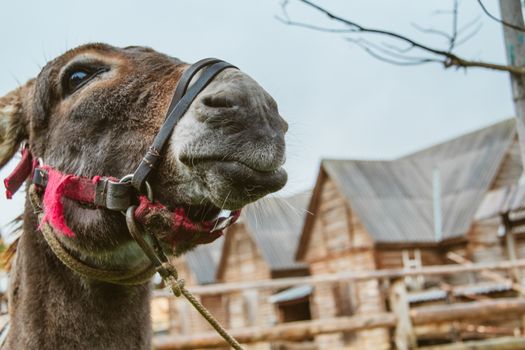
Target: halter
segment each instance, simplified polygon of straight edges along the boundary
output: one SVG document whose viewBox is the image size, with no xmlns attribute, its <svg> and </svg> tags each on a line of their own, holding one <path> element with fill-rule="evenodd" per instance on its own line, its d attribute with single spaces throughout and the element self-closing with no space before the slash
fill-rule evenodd
<svg viewBox="0 0 525 350">
<path fill-rule="evenodd" d="M 27 144 L 22 147 L 22 159 L 11 174 L 4 181 L 7 199 L 11 197 L 31 175 L 35 191 L 41 195 L 40 203 L 35 204 L 43 210 L 41 229 L 45 223 L 66 236 L 74 236 L 74 232 L 69 227 L 65 221 L 62 202 L 63 198 L 74 200 L 94 209 L 102 209 L 125 212 L 134 206 L 133 217 L 138 223 L 156 233 L 161 231 L 165 237 L 159 237 L 175 246 L 175 253 L 178 254 L 177 245 L 181 244 L 188 248 L 188 241 L 192 245 L 208 243 L 221 236 L 223 230 L 238 219 L 241 211 L 232 211 L 228 215 L 220 214 L 216 219 L 204 221 L 195 221 L 190 218 L 184 208 L 180 207 L 170 210 L 161 203 L 155 201 L 152 189 L 147 180 L 151 173 L 156 169 L 167 142 L 174 128 L 199 93 L 222 71 L 227 68 L 237 68 L 229 63 L 213 58 L 207 58 L 197 62 L 186 69 L 178 82 L 163 124 L 150 147 L 133 174 L 127 175 L 120 179 L 104 176 L 95 176 L 91 178 L 62 173 L 52 167 L 34 159 Z M 190 88 L 190 83 L 198 72 L 202 73 Z"/>
</svg>

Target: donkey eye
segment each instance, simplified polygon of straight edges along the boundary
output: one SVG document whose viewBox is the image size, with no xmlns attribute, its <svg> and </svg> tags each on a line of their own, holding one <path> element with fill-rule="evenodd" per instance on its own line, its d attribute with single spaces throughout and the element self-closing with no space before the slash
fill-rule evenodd
<svg viewBox="0 0 525 350">
<path fill-rule="evenodd" d="M 68 89 L 69 91 L 73 91 L 75 90 L 89 77 L 89 73 L 85 71 L 76 71 L 72 73 L 71 73 L 68 79 Z"/>
<path fill-rule="evenodd" d="M 64 91 L 66 95 L 70 94 L 74 92 L 80 88 L 97 75 L 107 70 L 101 68 L 92 70 L 84 68 L 79 68 L 73 70 L 67 74 L 66 74 L 65 78 L 63 82 Z"/>
</svg>

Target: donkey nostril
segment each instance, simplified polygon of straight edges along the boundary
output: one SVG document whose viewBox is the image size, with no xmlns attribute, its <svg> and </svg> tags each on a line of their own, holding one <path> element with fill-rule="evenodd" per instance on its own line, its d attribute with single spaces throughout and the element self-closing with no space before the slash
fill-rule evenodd
<svg viewBox="0 0 525 350">
<path fill-rule="evenodd" d="M 210 95 L 202 98 L 202 102 L 206 107 L 215 108 L 230 108 L 235 106 L 236 104 L 232 98 L 224 96 Z"/>
</svg>

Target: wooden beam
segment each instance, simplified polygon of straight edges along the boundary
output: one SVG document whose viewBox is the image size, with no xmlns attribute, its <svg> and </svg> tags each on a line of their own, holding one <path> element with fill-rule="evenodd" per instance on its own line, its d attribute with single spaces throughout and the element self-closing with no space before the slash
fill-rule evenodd
<svg viewBox="0 0 525 350">
<path fill-rule="evenodd" d="M 492 339 L 451 344 L 432 346 L 421 348 L 419 350 L 520 350 L 525 349 L 525 338 L 521 337 L 505 337 L 503 338 L 496 338 Z"/>
<path fill-rule="evenodd" d="M 525 299 L 519 298 L 502 298 L 498 299 L 489 299 L 480 301 L 443 305 L 430 306 L 412 309 L 410 314 L 415 325 L 437 323 L 468 319 L 483 320 L 489 319 L 508 318 L 514 316 L 519 316 L 525 313 Z"/>
<path fill-rule="evenodd" d="M 391 269 L 364 271 L 345 272 L 332 274 L 327 274 L 312 276 L 252 281 L 228 283 L 223 283 L 208 285 L 187 287 L 193 294 L 200 295 L 210 295 L 236 292 L 251 289 L 280 289 L 302 284 L 319 285 L 329 283 L 338 283 L 342 281 L 362 281 L 387 278 L 391 279 L 422 275 L 450 275 L 468 272 L 475 272 L 493 270 L 507 270 L 517 267 L 525 267 L 525 259 L 520 259 L 513 262 L 509 261 L 484 263 L 467 263 L 463 265 L 452 264 L 446 265 L 425 266 L 415 271 L 407 271 L 403 269 Z M 163 297 L 171 296 L 171 292 L 167 290 L 158 290 L 154 292 L 154 296 Z"/>
<path fill-rule="evenodd" d="M 515 240 L 511 222 L 509 218 L 509 214 L 507 213 L 502 216 L 502 220 L 504 224 L 505 230 L 505 237 L 507 254 L 510 261 L 517 261 L 517 253 L 515 244 Z M 518 268 L 513 268 L 512 271 L 516 283 L 521 284 L 521 276 L 520 272 Z"/>
<path fill-rule="evenodd" d="M 396 316 L 397 320 L 394 335 L 394 341 L 398 350 L 404 350 L 417 349 L 417 339 L 414 330 L 412 320 L 410 316 L 410 306 L 407 297 L 407 293 L 406 286 L 403 280 L 397 280 L 394 284 L 391 290 L 390 297 L 390 304 L 393 311 Z"/>
<path fill-rule="evenodd" d="M 356 331 L 365 329 L 384 328 L 394 328 L 398 318 L 392 313 L 378 313 L 375 314 L 285 323 L 270 327 L 255 327 L 230 330 L 231 334 L 241 343 L 272 342 L 281 340 L 292 341 L 300 341 L 321 334 L 325 334 Z M 439 305 L 419 308 L 410 310 L 410 317 L 414 325 L 445 322 L 468 319 L 483 320 L 488 319 L 492 320 L 498 317 L 506 318 L 525 313 L 525 299 L 498 299 L 448 305 Z M 213 348 L 227 345 L 217 333 L 211 332 L 184 336 L 164 335 L 154 337 L 154 350 L 178 350 L 202 348 Z"/>
<path fill-rule="evenodd" d="M 522 287 L 522 285 L 496 273 L 494 271 L 490 271 L 490 269 L 482 269 L 480 271 L 481 275 L 487 278 L 497 282 L 506 283 L 510 282 L 513 289 L 523 295 L 525 295 L 525 288 Z M 473 263 L 469 260 L 464 258 L 458 254 L 452 252 L 447 253 L 447 258 L 451 260 L 464 266 L 471 266 Z M 512 262 L 516 262 L 519 260 L 509 261 Z M 511 268 L 516 268 L 515 266 Z"/>
<path fill-rule="evenodd" d="M 301 341 L 319 334 L 339 333 L 345 331 L 352 331 L 385 327 L 393 327 L 396 322 L 396 317 L 391 313 L 378 313 L 373 315 L 345 317 L 330 319 L 322 319 L 311 321 L 304 321 L 285 323 L 270 327 L 254 327 L 230 330 L 230 333 L 241 343 L 269 342 L 278 340 L 297 341 Z M 154 349 L 159 350 L 179 350 L 207 348 L 213 348 L 227 345 L 217 333 L 211 332 L 209 333 L 203 333 L 190 336 L 156 336 L 154 339 Z"/>
</svg>

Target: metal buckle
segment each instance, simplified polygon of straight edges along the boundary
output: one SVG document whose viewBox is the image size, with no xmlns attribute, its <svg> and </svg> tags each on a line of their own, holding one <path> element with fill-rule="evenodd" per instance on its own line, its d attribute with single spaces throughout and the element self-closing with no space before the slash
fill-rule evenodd
<svg viewBox="0 0 525 350">
<path fill-rule="evenodd" d="M 152 188 L 148 181 L 145 181 L 146 189 L 147 192 L 146 195 L 149 201 L 153 202 L 154 198 L 154 196 Z M 134 174 L 130 174 L 126 175 L 119 180 L 119 183 L 122 183 L 131 182 L 133 178 Z"/>
<path fill-rule="evenodd" d="M 146 195 L 149 201 L 152 202 L 154 201 L 154 197 L 152 188 L 150 184 L 146 181 L 145 180 L 146 188 L 147 192 Z M 133 174 L 130 174 L 126 175 L 119 180 L 119 183 L 131 183 L 131 182 L 133 178 Z M 126 216 L 126 211 L 124 210 L 123 209 L 122 214 Z"/>
</svg>

